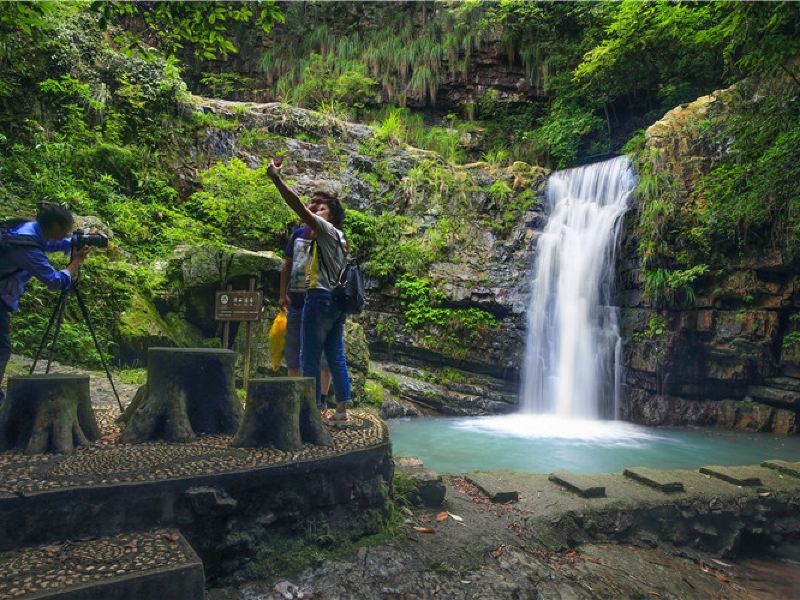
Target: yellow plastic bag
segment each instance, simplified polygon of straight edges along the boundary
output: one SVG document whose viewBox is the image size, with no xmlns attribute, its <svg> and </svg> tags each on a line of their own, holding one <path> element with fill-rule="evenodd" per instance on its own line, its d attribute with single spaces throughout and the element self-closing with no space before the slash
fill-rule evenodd
<svg viewBox="0 0 800 600">
<path fill-rule="evenodd" d="M 284 351 L 286 335 L 287 321 L 285 311 L 281 310 L 274 320 L 269 333 L 269 344 L 272 361 L 272 370 L 277 371 L 280 367 Z"/>
</svg>

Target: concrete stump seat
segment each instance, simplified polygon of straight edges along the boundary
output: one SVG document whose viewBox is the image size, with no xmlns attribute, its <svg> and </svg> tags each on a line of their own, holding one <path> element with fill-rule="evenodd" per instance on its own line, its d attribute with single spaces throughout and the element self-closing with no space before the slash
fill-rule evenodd
<svg viewBox="0 0 800 600">
<path fill-rule="evenodd" d="M 139 443 L 157 439 L 173 442 L 185 442 L 196 438 L 197 434 L 233 434 L 237 429 L 243 411 L 235 390 L 234 367 L 235 353 L 229 350 L 198 348 L 155 348 L 148 348 L 147 383 L 139 391 L 120 419 L 126 425 L 121 441 L 128 443 Z"/>
<path fill-rule="evenodd" d="M 233 446 L 248 447 L 270 446 L 283 450 L 300 450 L 304 442 L 329 447 L 333 446 L 333 441 L 322 420 L 315 400 L 315 384 L 313 378 L 293 377 L 255 379 L 249 382 L 245 414 L 238 432 L 233 441 Z"/>
<path fill-rule="evenodd" d="M 76 446 L 84 446 L 101 437 L 90 399 L 89 376 L 83 375 L 48 374 L 48 375 L 9 376 L 7 398 L 0 407 L 0 450 L 21 449 L 30 454 L 51 452 L 71 454 Z"/>
</svg>

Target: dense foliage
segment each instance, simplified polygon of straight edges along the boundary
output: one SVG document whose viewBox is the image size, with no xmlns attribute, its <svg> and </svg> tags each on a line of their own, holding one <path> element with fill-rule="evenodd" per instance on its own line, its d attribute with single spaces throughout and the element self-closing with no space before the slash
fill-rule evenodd
<svg viewBox="0 0 800 600">
<path fill-rule="evenodd" d="M 491 89 L 444 108 L 448 115 L 436 126 L 457 142 L 467 132 L 479 130 L 486 135 L 479 147 L 443 148 L 447 159 L 473 160 L 485 153 L 503 151 L 508 158 L 561 167 L 571 165 L 579 159 L 619 149 L 635 129 L 648 124 L 669 108 L 754 73 L 793 72 L 798 49 L 800 11 L 795 3 L 715 3 L 662 0 L 582 3 L 505 0 L 498 2 L 389 3 L 299 2 L 285 6 L 285 22 L 276 26 L 260 59 L 271 96 L 310 107 L 323 107 L 367 121 L 376 112 L 364 109 L 388 102 L 422 111 L 442 104 L 440 93 L 443 86 L 463 85 L 475 77 L 476 61 L 495 55 L 524 71 L 533 101 Z M 440 136 L 411 135 L 408 141 L 441 152 Z M 259 45 L 251 35 L 247 42 Z"/>
<path fill-rule="evenodd" d="M 201 188 L 186 201 L 177 192 L 176 164 L 183 143 L 204 132 L 209 123 L 193 109 L 177 61 L 151 49 L 132 52 L 116 40 L 121 29 L 103 23 L 102 16 L 88 3 L 1 3 L 0 16 L 0 218 L 34 215 L 38 201 L 60 202 L 78 215 L 94 215 L 113 236 L 110 252 L 95 252 L 83 269 L 83 284 L 103 346 L 114 350 L 121 314 L 129 305 L 132 294 L 150 295 L 162 284 L 162 275 L 152 269 L 153 260 L 169 256 L 178 244 L 236 244 L 253 248 L 280 246 L 292 220 L 272 187 L 256 185 L 264 170 L 251 170 L 240 162 L 214 166 L 199 176 Z M 52 305 L 49 292 L 33 281 L 33 291 L 24 296 L 22 309 L 15 320 L 14 348 L 31 352 L 42 333 Z M 59 358 L 97 365 L 99 360 L 75 306 L 70 307 L 61 337 Z"/>
<path fill-rule="evenodd" d="M 93 257 L 85 269 L 105 343 L 113 347 L 117 317 L 133 290 L 147 297 L 164 284 L 154 266 L 180 244 L 236 245 L 252 249 L 279 249 L 294 219 L 263 180 L 264 172 L 237 160 L 217 164 L 208 157 L 191 157 L 209 168 L 186 174 L 183 152 L 192 142 L 222 133 L 234 134 L 242 147 L 261 153 L 276 134 L 242 128 L 237 120 L 195 110 L 183 79 L 185 67 L 202 70 L 202 86 L 224 96 L 249 90 L 253 82 L 233 71 L 215 72 L 211 64 L 253 39 L 262 44 L 261 66 L 274 97 L 321 110 L 320 118 L 345 117 L 373 124 L 376 135 L 358 148 L 372 163 L 352 173 L 372 190 L 370 212 L 348 211 L 347 236 L 370 276 L 396 286 L 405 321 L 397 326 L 430 335 L 429 346 L 453 353 L 461 350 L 447 346 L 447 335 L 484 330 L 498 325 L 490 314 L 447 306 L 426 273 L 455 246 L 469 247 L 463 215 L 484 211 L 486 229 L 504 236 L 536 199 L 530 185 L 542 172 L 526 163 L 562 167 L 626 146 L 638 154 L 642 219 L 637 226 L 649 293 L 665 302 L 692 302 L 697 282 L 720 271 L 729 257 L 769 247 L 796 256 L 800 229 L 800 206 L 795 187 L 798 179 L 800 8 L 792 3 L 619 2 L 537 3 L 504 0 L 496 2 L 373 4 L 325 3 L 221 2 L 196 3 L 0 2 L 0 217 L 32 215 L 39 200 L 61 202 L 78 214 L 97 216 L 115 235 L 111 252 Z M 642 155 L 642 129 L 675 105 L 736 82 L 739 98 L 724 115 L 695 124 L 706 144 L 724 143 L 726 151 L 692 191 L 690 201 L 681 203 L 657 156 Z M 467 84 L 480 60 L 499 56 L 524 72 L 530 94 L 488 89 L 458 104 L 442 105 L 441 89 Z M 36 338 L 48 314 L 47 297 L 28 293 L 15 340 L 19 348 Z M 401 177 L 387 166 L 386 152 L 405 143 L 432 150 Z M 73 313 L 64 335 L 73 337 L 69 348 L 86 348 L 87 335 Z M 478 185 L 466 163 L 481 160 L 495 177 Z M 336 140 L 297 132 L 298 139 L 334 147 Z M 97 360 L 81 351 L 69 359 Z M 480 208 L 469 205 L 473 198 L 487 198 Z"/>
<path fill-rule="evenodd" d="M 746 258 L 754 259 L 767 253 L 778 253 L 781 263 L 788 265 L 800 258 L 800 199 L 796 183 L 800 174 L 800 107 L 797 100 L 800 87 L 790 76 L 769 79 L 749 78 L 722 95 L 721 105 L 710 112 L 705 120 L 688 123 L 684 135 L 700 148 L 719 146 L 719 140 L 725 141 L 709 170 L 692 183 L 675 180 L 662 152 L 642 144 L 636 154 L 640 172 L 637 192 L 641 206 L 638 226 L 639 250 L 645 270 L 647 294 L 660 303 L 694 302 L 696 285 L 706 276 L 706 283 L 723 279 L 729 267 Z"/>
</svg>

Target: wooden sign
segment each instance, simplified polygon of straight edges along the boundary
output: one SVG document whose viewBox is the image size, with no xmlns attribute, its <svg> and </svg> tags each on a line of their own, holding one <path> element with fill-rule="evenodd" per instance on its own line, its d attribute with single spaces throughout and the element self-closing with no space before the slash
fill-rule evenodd
<svg viewBox="0 0 800 600">
<path fill-rule="evenodd" d="M 263 294 L 261 291 L 229 291 L 219 291 L 216 293 L 215 312 L 215 319 L 218 321 L 260 321 L 262 312 Z"/>
</svg>

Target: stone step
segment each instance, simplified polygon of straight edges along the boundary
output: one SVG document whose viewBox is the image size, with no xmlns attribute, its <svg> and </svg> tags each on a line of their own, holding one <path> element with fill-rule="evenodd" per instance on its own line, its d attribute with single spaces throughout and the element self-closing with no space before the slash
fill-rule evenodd
<svg viewBox="0 0 800 600">
<path fill-rule="evenodd" d="M 425 468 L 421 460 L 417 457 L 395 457 L 394 462 L 395 468 L 413 482 L 415 489 L 411 494 L 409 498 L 413 504 L 431 507 L 439 507 L 443 504 L 446 493 L 446 487 L 440 474 Z"/>
<path fill-rule="evenodd" d="M 772 459 L 773 460 L 768 460 L 761 463 L 762 467 L 770 469 L 795 477 L 800 478 L 800 462 L 791 462 L 782 460 Z"/>
<path fill-rule="evenodd" d="M 722 480 L 735 485 L 746 487 L 754 487 L 763 485 L 761 478 L 762 472 L 760 467 L 747 467 L 706 466 L 699 469 L 700 473 Z"/>
<path fill-rule="evenodd" d="M 136 600 L 155 598 L 174 600 L 198 600 L 203 598 L 205 585 L 203 564 L 186 540 L 175 530 L 158 529 L 144 532 L 126 533 L 91 540 L 56 542 L 49 545 L 31 547 L 0 553 L 0 599 L 42 600 L 47 599 L 70 600 Z"/>
<path fill-rule="evenodd" d="M 465 475 L 465 479 L 485 493 L 493 503 L 517 502 L 519 499 L 519 493 L 511 477 L 497 475 L 490 473 L 474 473 Z"/>
<path fill-rule="evenodd" d="M 659 490 L 665 493 L 680 492 L 684 492 L 684 485 L 676 479 L 671 471 L 658 470 L 642 467 L 632 467 L 624 470 L 623 475 L 637 482 Z"/>
<path fill-rule="evenodd" d="M 590 475 L 577 474 L 562 471 L 549 474 L 549 480 L 585 498 L 597 498 L 605 496 L 605 486 L 599 484 L 595 478 Z"/>
</svg>

